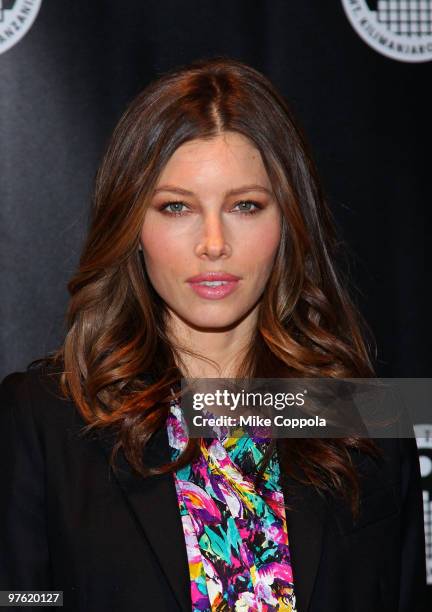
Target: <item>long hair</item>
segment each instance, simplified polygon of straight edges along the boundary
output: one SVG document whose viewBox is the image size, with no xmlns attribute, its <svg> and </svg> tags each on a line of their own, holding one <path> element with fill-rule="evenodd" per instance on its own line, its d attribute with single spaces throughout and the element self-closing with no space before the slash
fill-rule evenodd
<svg viewBox="0 0 432 612">
<path fill-rule="evenodd" d="M 348 294 L 349 279 L 337 270 L 338 240 L 332 215 L 324 198 L 315 167 L 302 132 L 286 102 L 264 75 L 239 61 L 220 57 L 195 62 L 160 76 L 133 100 L 115 128 L 97 174 L 90 226 L 77 271 L 68 284 L 70 295 L 65 342 L 50 360 L 62 363 L 61 390 L 75 402 L 89 429 L 111 427 L 117 435 L 111 458 L 111 466 L 120 448 L 133 469 L 144 476 L 177 470 L 198 456 L 202 439 L 191 439 L 177 461 L 155 467 L 145 465 L 142 452 L 152 435 L 165 424 L 169 409 L 169 392 L 182 378 L 174 347 L 167 333 L 166 306 L 149 281 L 139 243 L 145 212 L 162 169 L 179 145 L 196 138 L 209 139 L 227 130 L 245 135 L 260 152 L 281 212 L 281 238 L 273 269 L 261 298 L 255 334 L 237 369 L 237 377 L 371 377 L 375 376 L 367 337 L 370 331 Z M 277 441 L 283 473 L 315 486 L 321 491 L 332 491 L 348 498 L 355 513 L 359 490 L 358 479 L 350 458 L 350 448 L 374 454 L 374 445 L 366 439 L 351 437 L 336 439 L 293 439 Z M 273 440 L 266 452 L 263 468 L 277 445 Z M 151 384 L 143 374 L 152 374 Z"/>
</svg>

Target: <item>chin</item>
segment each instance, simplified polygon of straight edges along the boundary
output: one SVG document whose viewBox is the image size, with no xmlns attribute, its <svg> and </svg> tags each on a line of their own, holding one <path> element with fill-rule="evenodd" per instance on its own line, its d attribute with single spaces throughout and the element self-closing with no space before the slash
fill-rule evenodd
<svg viewBox="0 0 432 612">
<path fill-rule="evenodd" d="M 190 326 L 203 331 L 215 331 L 220 330 L 220 331 L 235 327 L 237 323 L 237 319 L 227 318 L 226 321 L 220 318 L 215 319 L 211 319 L 191 321 L 189 323 Z"/>
<path fill-rule="evenodd" d="M 239 323 L 240 315 L 236 316 L 231 313 L 222 314 L 213 313 L 208 316 L 204 316 L 202 311 L 195 317 L 191 316 L 190 312 L 182 318 L 185 323 L 191 327 L 204 331 L 211 330 L 222 330 L 227 328 L 234 327 Z"/>
</svg>

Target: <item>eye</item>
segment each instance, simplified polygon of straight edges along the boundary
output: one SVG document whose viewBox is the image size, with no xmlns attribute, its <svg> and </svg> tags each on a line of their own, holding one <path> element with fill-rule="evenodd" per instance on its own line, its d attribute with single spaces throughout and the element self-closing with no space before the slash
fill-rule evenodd
<svg viewBox="0 0 432 612">
<path fill-rule="evenodd" d="M 183 207 L 187 208 L 185 203 L 181 201 L 171 201 L 165 203 L 158 209 L 163 213 L 170 216 L 183 216 L 188 213 Z M 256 213 L 264 207 L 257 202 L 250 200 L 244 200 L 239 202 L 235 205 L 234 209 L 238 207 L 238 212 L 249 216 Z"/>
<path fill-rule="evenodd" d="M 159 210 L 165 214 L 172 216 L 183 216 L 185 213 L 185 211 L 181 210 L 181 207 L 186 206 L 183 202 L 179 201 L 171 201 L 173 202 L 168 202 L 162 205 L 159 209 Z"/>
<path fill-rule="evenodd" d="M 251 215 L 251 214 L 255 214 L 264 207 L 255 201 L 249 200 L 244 200 L 237 203 L 235 207 L 240 206 L 239 212 L 242 214 Z M 251 204 L 254 207 L 256 208 L 251 208 Z"/>
</svg>

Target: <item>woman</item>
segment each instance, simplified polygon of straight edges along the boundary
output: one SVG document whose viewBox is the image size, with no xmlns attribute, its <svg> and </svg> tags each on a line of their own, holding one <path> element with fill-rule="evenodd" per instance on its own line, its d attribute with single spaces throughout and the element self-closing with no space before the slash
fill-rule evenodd
<svg viewBox="0 0 432 612">
<path fill-rule="evenodd" d="M 91 225 L 77 272 L 69 284 L 68 333 L 57 354 L 3 380 L 1 413 L 3 465 L 0 480 L 8 496 L 1 508 L 1 589 L 63 590 L 66 610 L 250 610 L 406 612 L 423 609 L 424 541 L 418 462 L 414 440 L 340 438 L 271 440 L 252 438 L 187 439 L 182 422 L 179 383 L 182 377 L 374 377 L 363 324 L 335 267 L 337 239 L 305 141 L 285 102 L 263 75 L 238 61 L 219 58 L 195 63 L 157 79 L 133 101 L 115 129 L 97 176 Z"/>
</svg>

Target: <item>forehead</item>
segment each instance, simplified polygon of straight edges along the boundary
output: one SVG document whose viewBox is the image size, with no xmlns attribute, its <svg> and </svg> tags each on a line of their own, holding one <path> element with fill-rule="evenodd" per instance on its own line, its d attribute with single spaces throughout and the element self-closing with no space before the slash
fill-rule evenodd
<svg viewBox="0 0 432 612">
<path fill-rule="evenodd" d="M 247 137 L 235 132 L 225 132 L 210 139 L 197 139 L 186 142 L 177 149 L 168 161 L 159 178 L 158 186 L 166 181 L 184 183 L 185 181 L 197 184 L 204 181 L 211 181 L 223 179 L 232 182 L 237 182 L 245 179 L 259 181 L 265 186 L 269 186 L 269 180 L 259 151 Z"/>
</svg>

